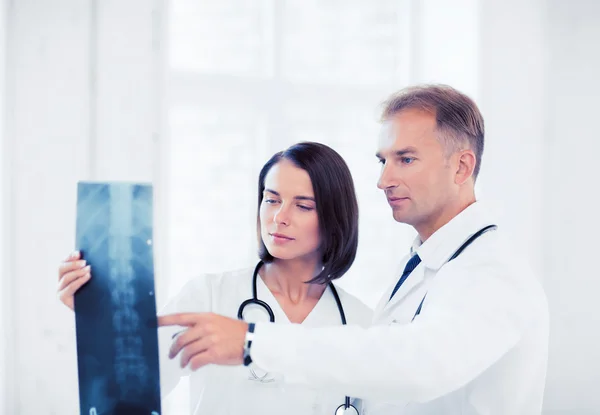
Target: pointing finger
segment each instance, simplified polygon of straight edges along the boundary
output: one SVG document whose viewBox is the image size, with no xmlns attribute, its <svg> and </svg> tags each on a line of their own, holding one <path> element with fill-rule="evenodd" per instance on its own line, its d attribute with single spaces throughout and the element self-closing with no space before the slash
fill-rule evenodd
<svg viewBox="0 0 600 415">
<path fill-rule="evenodd" d="M 195 313 L 177 313 L 158 317 L 158 326 L 160 327 L 177 325 L 178 326 L 186 326 L 190 327 L 196 325 L 198 322 L 199 314 Z"/>
</svg>

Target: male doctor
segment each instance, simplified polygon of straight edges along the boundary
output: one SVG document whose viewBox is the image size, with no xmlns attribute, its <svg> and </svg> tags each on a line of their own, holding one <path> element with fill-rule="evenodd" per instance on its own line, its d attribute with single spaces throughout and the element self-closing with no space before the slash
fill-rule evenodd
<svg viewBox="0 0 600 415">
<path fill-rule="evenodd" d="M 266 371 L 281 373 L 287 382 L 302 383 L 366 400 L 364 413 L 372 415 L 397 414 L 426 415 L 535 415 L 541 413 L 547 362 L 548 332 L 548 312 L 546 298 L 540 283 L 505 236 L 501 227 L 494 227 L 495 219 L 475 197 L 474 186 L 480 168 L 484 144 L 484 121 L 476 105 L 469 97 L 448 86 L 434 85 L 407 88 L 392 96 L 385 104 L 377 156 L 382 165 L 378 187 L 385 192 L 395 220 L 413 226 L 418 234 L 409 254 L 403 259 L 397 280 L 387 289 L 375 311 L 373 326 L 368 329 L 352 326 L 306 329 L 298 325 L 250 324 L 213 314 L 177 314 L 159 317 L 159 325 L 187 325 L 187 332 L 174 341 L 170 354 L 195 370 L 207 364 L 237 365 L 252 362 Z"/>
</svg>

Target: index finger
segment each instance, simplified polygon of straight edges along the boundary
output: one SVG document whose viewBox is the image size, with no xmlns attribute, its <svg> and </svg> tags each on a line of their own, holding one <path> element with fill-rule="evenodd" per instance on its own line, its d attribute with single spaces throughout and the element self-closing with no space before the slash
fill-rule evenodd
<svg viewBox="0 0 600 415">
<path fill-rule="evenodd" d="M 160 327 L 177 325 L 178 326 L 186 326 L 190 327 L 196 325 L 198 321 L 198 313 L 176 313 L 162 316 L 158 316 L 158 326 Z"/>
<path fill-rule="evenodd" d="M 70 253 L 68 257 L 66 257 L 64 261 L 67 262 L 78 260 L 81 258 L 81 255 L 79 250 L 76 250 L 71 253 Z"/>
<path fill-rule="evenodd" d="M 73 271 L 78 270 L 86 266 L 87 264 L 85 260 L 70 260 L 60 264 L 58 269 L 59 279 L 65 274 L 70 271 Z"/>
</svg>

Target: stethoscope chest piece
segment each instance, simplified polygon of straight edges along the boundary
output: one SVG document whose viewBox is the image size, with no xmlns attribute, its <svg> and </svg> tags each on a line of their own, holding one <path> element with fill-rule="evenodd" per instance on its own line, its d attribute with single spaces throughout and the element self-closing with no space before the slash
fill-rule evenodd
<svg viewBox="0 0 600 415">
<path fill-rule="evenodd" d="M 349 405 L 346 409 L 346 405 L 343 404 L 338 407 L 335 413 L 335 415 L 359 415 L 359 413 L 357 409 L 353 405 Z"/>
</svg>

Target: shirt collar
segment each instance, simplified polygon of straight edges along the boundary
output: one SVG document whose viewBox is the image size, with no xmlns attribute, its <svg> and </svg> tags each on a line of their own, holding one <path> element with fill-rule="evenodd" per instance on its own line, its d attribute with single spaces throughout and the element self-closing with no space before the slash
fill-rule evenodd
<svg viewBox="0 0 600 415">
<path fill-rule="evenodd" d="M 461 212 L 438 230 L 423 243 L 421 241 L 418 234 L 411 248 L 411 255 L 418 254 L 425 266 L 430 269 L 437 270 L 451 258 L 451 257 L 467 239 L 484 227 L 489 225 L 494 224 L 492 216 L 481 202 L 475 202 Z"/>
</svg>

